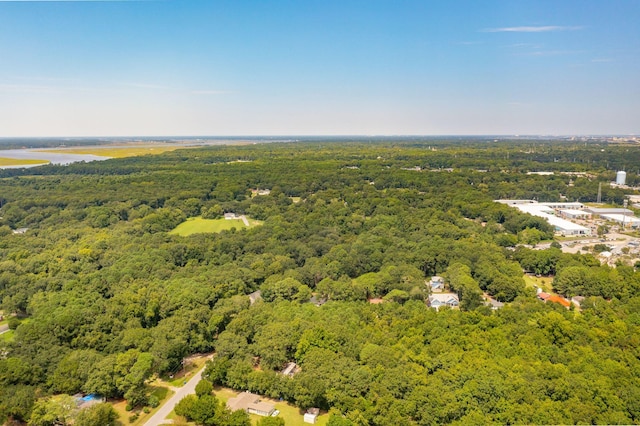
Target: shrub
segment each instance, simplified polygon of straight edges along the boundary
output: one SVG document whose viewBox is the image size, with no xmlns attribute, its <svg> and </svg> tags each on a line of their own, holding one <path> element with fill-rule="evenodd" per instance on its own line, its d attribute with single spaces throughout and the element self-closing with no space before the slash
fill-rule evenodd
<svg viewBox="0 0 640 426">
<path fill-rule="evenodd" d="M 155 408 L 159 406 L 159 400 L 157 396 L 153 395 L 151 395 L 148 400 L 148 404 L 151 408 Z"/>
<path fill-rule="evenodd" d="M 8 320 L 8 326 L 10 330 L 15 330 L 18 326 L 20 324 L 20 320 L 18 318 L 14 317 L 10 317 Z"/>
</svg>

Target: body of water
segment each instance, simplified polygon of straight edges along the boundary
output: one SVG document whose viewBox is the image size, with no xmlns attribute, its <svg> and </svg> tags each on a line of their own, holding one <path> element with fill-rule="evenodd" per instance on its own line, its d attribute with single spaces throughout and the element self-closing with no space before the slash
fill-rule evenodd
<svg viewBox="0 0 640 426">
<path fill-rule="evenodd" d="M 24 160 L 44 160 L 48 161 L 52 164 L 59 165 L 66 165 L 71 163 L 83 161 L 87 162 L 92 161 L 99 161 L 108 159 L 110 157 L 99 156 L 87 154 L 70 154 L 55 152 L 50 152 L 27 149 L 10 149 L 8 150 L 0 150 L 0 158 L 4 158 Z M 32 164 L 30 165 L 14 165 L 0 166 L 0 168 L 18 168 L 35 167 L 43 164 Z"/>
</svg>

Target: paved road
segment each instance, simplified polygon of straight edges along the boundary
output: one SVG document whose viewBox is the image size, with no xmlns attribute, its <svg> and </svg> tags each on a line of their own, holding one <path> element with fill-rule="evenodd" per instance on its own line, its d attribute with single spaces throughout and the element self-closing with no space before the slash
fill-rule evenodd
<svg viewBox="0 0 640 426">
<path fill-rule="evenodd" d="M 4 333 L 5 332 L 9 331 L 9 327 L 8 324 L 5 324 L 0 326 L 0 334 Z"/>
<path fill-rule="evenodd" d="M 187 395 L 195 393 L 195 388 L 198 383 L 205 368 L 201 368 L 187 383 L 180 388 L 177 388 L 176 393 L 168 400 L 161 407 L 143 426 L 156 426 L 173 423 L 171 420 L 164 420 L 171 412 L 179 401 Z"/>
<path fill-rule="evenodd" d="M 245 215 L 241 215 L 240 217 L 242 220 L 245 226 L 248 227 L 250 226 L 250 224 L 248 220 Z"/>
</svg>

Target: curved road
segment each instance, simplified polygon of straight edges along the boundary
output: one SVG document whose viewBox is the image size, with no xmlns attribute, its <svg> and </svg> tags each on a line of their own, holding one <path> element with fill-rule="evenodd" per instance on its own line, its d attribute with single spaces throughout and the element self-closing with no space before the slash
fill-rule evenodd
<svg viewBox="0 0 640 426">
<path fill-rule="evenodd" d="M 187 395 L 195 393 L 195 388 L 200 379 L 205 368 L 203 366 L 187 383 L 180 388 L 177 388 L 176 393 L 168 400 L 160 408 L 143 426 L 159 426 L 165 424 L 171 424 L 173 420 L 166 420 L 166 418 L 171 412 L 179 401 Z"/>
</svg>

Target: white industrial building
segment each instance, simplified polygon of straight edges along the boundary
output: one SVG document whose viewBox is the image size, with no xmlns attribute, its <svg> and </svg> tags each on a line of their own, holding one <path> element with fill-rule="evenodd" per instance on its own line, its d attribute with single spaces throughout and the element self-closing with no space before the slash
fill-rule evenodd
<svg viewBox="0 0 640 426">
<path fill-rule="evenodd" d="M 587 212 L 583 210 L 563 209 L 559 210 L 561 217 L 565 218 L 566 219 L 588 219 L 593 215 L 589 212 Z"/>
<path fill-rule="evenodd" d="M 629 216 L 621 214 L 603 214 L 600 216 L 604 219 L 614 221 L 624 226 L 625 227 L 629 227 L 636 228 L 640 227 L 640 219 L 633 216 Z"/>
<path fill-rule="evenodd" d="M 555 216 L 555 209 L 576 210 L 585 207 L 580 203 L 574 203 L 570 202 L 562 203 L 538 203 L 534 201 L 526 200 L 496 200 L 501 203 L 509 205 L 531 215 L 544 218 L 554 227 L 555 231 L 565 236 L 581 235 L 586 236 L 591 236 L 591 229 L 577 224 L 565 219 Z"/>
<path fill-rule="evenodd" d="M 546 219 L 555 228 L 556 232 L 558 232 L 565 236 L 574 235 L 578 235 L 591 236 L 591 229 L 574 223 L 570 221 L 560 218 L 556 216 L 549 215 Z"/>
<path fill-rule="evenodd" d="M 533 204 L 538 203 L 534 200 L 530 200 L 524 199 L 520 200 L 502 199 L 500 200 L 494 200 L 495 202 L 507 205 L 529 204 Z"/>
<path fill-rule="evenodd" d="M 539 203 L 537 204 L 544 205 L 553 209 L 566 209 L 579 210 L 584 208 L 585 207 L 582 203 L 576 202 L 542 202 L 544 203 Z"/>
<path fill-rule="evenodd" d="M 591 213 L 597 216 L 610 215 L 617 215 L 634 216 L 634 211 L 624 208 L 600 208 L 590 207 L 585 209 L 586 211 Z"/>
<path fill-rule="evenodd" d="M 493 201 L 503 204 L 511 206 L 528 205 L 533 205 L 538 207 L 543 206 L 549 207 L 551 209 L 565 209 L 580 210 L 585 208 L 584 204 L 577 202 L 537 202 L 536 200 L 522 199 L 500 199 Z"/>
</svg>

